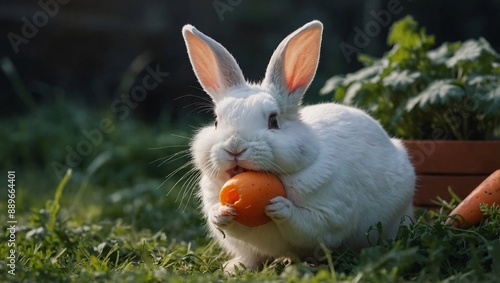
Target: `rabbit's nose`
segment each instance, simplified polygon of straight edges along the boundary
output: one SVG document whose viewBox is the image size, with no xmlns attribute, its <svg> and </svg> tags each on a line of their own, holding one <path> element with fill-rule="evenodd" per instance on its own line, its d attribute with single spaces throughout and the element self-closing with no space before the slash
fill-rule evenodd
<svg viewBox="0 0 500 283">
<path fill-rule="evenodd" d="M 235 160 L 242 157 L 243 153 L 247 151 L 248 147 L 245 141 L 239 137 L 234 135 L 227 140 L 223 146 L 224 151 L 228 154 L 228 158 L 232 160 Z"/>
<path fill-rule="evenodd" d="M 239 157 L 241 157 L 241 155 L 248 149 L 246 148 L 243 149 L 233 150 L 224 149 L 227 154 L 228 152 L 228 154 L 231 158 L 232 160 L 233 158 L 235 159 Z"/>
</svg>

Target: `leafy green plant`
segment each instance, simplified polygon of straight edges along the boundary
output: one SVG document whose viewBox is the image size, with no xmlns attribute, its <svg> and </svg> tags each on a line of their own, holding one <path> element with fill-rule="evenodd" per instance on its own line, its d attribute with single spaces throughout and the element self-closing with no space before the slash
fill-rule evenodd
<svg viewBox="0 0 500 283">
<path fill-rule="evenodd" d="M 393 135 L 408 139 L 448 139 L 471 140 L 495 139 L 500 137 L 500 56 L 484 38 L 467 40 L 463 42 L 445 43 L 434 49 L 435 37 L 427 34 L 424 28 L 419 28 L 417 23 L 410 15 L 395 23 L 391 28 L 386 42 L 393 47 L 381 58 L 375 58 L 362 54 L 358 59 L 366 66 L 355 73 L 335 76 L 329 79 L 319 92 L 324 95 L 333 93 L 333 99 L 349 105 L 354 105 L 367 110 Z"/>
</svg>

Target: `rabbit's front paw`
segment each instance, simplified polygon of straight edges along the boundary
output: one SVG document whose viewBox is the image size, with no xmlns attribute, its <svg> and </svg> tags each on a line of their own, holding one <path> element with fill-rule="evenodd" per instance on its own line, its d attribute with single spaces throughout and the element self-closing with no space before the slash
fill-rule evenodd
<svg viewBox="0 0 500 283">
<path fill-rule="evenodd" d="M 267 216 L 269 216 L 273 221 L 278 222 L 282 222 L 286 220 L 291 218 L 292 216 L 293 205 L 291 201 L 284 197 L 279 196 L 272 199 L 270 204 L 266 206 L 265 211 Z"/>
<path fill-rule="evenodd" d="M 229 206 L 217 204 L 212 207 L 211 216 L 210 216 L 212 223 L 216 225 L 217 227 L 221 228 L 225 227 L 231 223 L 232 223 L 234 218 L 237 214 L 235 209 Z"/>
</svg>

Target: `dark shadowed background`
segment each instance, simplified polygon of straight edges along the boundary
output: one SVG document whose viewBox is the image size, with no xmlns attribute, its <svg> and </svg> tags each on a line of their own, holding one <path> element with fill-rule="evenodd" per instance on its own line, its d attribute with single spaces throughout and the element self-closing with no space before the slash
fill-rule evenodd
<svg viewBox="0 0 500 283">
<path fill-rule="evenodd" d="M 178 121 L 184 112 L 194 110 L 182 108 L 201 99 L 185 95 L 204 96 L 192 72 L 181 35 L 181 27 L 188 22 L 220 42 L 237 58 L 247 78 L 253 80 L 261 80 L 273 49 L 286 35 L 306 22 L 316 18 L 325 24 L 321 61 L 316 79 L 307 96 L 307 102 L 322 99 L 316 94 L 326 79 L 335 74 L 351 72 L 360 67 L 355 54 L 345 55 L 341 47 L 342 42 L 371 55 L 379 56 L 388 49 L 385 40 L 389 26 L 396 20 L 410 14 L 430 33 L 436 35 L 437 43 L 483 37 L 490 41 L 496 50 L 500 50 L 500 19 L 500 1 L 407 1 L 316 1 L 212 0 L 208 1 L 116 0 L 99 1 L 93 0 L 3 0 L 0 5 L 1 56 L 9 57 L 36 104 L 52 103 L 56 95 L 63 95 L 97 108 L 110 107 L 113 101 L 120 98 L 120 94 L 130 92 L 133 86 L 142 84 L 141 79 L 147 74 L 143 70 L 145 65 L 170 73 L 156 88 L 147 91 L 137 107 L 131 109 L 136 117 L 153 121 L 160 115 L 168 115 L 172 121 Z M 20 115 L 28 109 L 4 73 L 0 73 L 0 117 Z M 368 37 L 358 36 L 356 45 L 355 36 L 361 30 Z M 116 103 L 114 111 L 124 115 L 117 109 L 124 105 Z M 134 81 L 126 82 L 127 73 Z M 135 62 L 135 72 L 129 68 Z"/>
</svg>

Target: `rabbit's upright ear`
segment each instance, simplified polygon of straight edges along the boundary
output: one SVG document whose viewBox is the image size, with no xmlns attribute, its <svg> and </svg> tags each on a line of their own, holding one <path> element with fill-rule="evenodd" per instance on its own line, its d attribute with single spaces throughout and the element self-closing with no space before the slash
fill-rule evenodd
<svg viewBox="0 0 500 283">
<path fill-rule="evenodd" d="M 241 70 L 233 56 L 219 43 L 199 31 L 194 27 L 190 25 L 185 25 L 182 30 L 183 35 L 187 48 L 191 64 L 198 79 L 203 88 L 212 98 L 215 103 L 224 96 L 229 88 L 245 83 L 245 80 Z"/>
<path fill-rule="evenodd" d="M 291 111 L 296 110 L 304 94 L 314 77 L 318 65 L 323 27 L 321 22 L 317 21 L 311 21 L 292 33 L 281 42 L 273 54 L 267 69 L 263 84 L 267 86 L 273 86 L 275 97 L 282 103 L 282 107 L 284 107 Z"/>
</svg>

